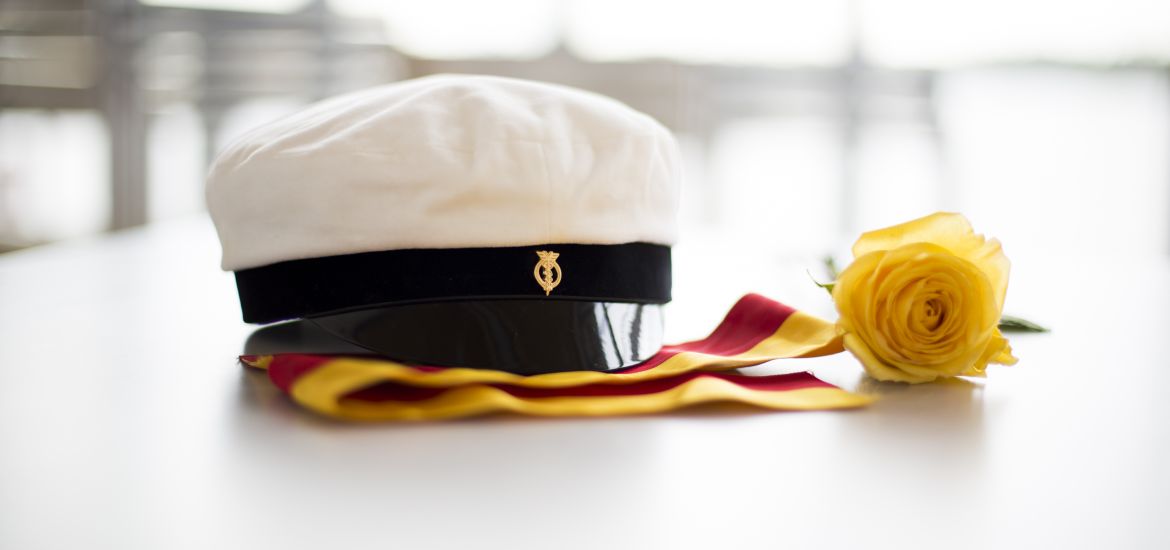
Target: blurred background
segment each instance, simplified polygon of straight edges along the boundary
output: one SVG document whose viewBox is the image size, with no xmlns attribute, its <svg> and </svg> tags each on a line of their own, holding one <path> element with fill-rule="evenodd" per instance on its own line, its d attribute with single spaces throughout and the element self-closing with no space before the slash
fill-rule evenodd
<svg viewBox="0 0 1170 550">
<path fill-rule="evenodd" d="M 1002 238 L 1010 255 L 1170 256 L 1170 3 L 1155 0 L 826 0 L 718 1 L 620 0 L 0 0 L 0 252 L 202 213 L 204 171 L 217 150 L 239 133 L 333 93 L 435 73 L 487 73 L 563 83 L 613 96 L 659 119 L 678 134 L 686 157 L 683 239 L 733 241 L 778 255 L 805 256 L 843 249 L 858 232 L 942 209 L 964 211 L 981 231 Z"/>
</svg>

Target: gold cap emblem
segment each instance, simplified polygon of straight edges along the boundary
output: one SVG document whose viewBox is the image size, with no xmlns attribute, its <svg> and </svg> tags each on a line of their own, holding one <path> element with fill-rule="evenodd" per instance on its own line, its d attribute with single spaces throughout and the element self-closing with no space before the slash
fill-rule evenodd
<svg viewBox="0 0 1170 550">
<path fill-rule="evenodd" d="M 561 282 L 562 276 L 561 268 L 555 260 L 559 257 L 559 253 L 548 251 L 536 251 L 539 260 L 535 267 L 533 272 L 535 279 L 548 296 L 551 291 Z"/>
</svg>

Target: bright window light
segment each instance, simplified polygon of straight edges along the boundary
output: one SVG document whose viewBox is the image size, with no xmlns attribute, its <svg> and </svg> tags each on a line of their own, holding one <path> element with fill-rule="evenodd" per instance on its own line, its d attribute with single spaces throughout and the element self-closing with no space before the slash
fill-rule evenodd
<svg viewBox="0 0 1170 550">
<path fill-rule="evenodd" d="M 489 2 L 473 0 L 431 0 L 412 2 L 385 2 L 377 0 L 331 0 L 330 5 L 340 13 L 355 16 L 378 17 L 384 19 L 390 44 L 405 53 L 421 57 L 439 59 L 468 58 L 533 58 L 542 56 L 555 48 L 559 35 L 559 2 L 547 0 L 494 0 Z"/>
<path fill-rule="evenodd" d="M 1074 63 L 1111 64 L 1139 61 L 1170 62 L 1170 5 L 1163 0 L 1080 0 L 1073 2 L 1062 0 L 984 0 L 977 2 L 926 0 L 867 0 L 859 3 L 865 49 L 873 61 L 886 65 L 912 67 L 954 66 L 967 64 L 1037 60 Z"/>
<path fill-rule="evenodd" d="M 794 1 L 723 0 L 708 2 L 680 2 L 668 0 L 577 0 L 571 2 L 566 27 L 570 48 L 587 58 L 602 61 L 644 58 L 664 58 L 688 62 L 768 65 L 831 65 L 841 62 L 847 54 L 848 19 L 844 0 Z"/>
</svg>

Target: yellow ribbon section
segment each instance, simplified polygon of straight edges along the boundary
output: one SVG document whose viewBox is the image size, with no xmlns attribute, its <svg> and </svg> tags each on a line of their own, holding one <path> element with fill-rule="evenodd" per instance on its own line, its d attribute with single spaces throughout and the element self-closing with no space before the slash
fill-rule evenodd
<svg viewBox="0 0 1170 550">
<path fill-rule="evenodd" d="M 861 407 L 870 403 L 871 398 L 835 388 L 808 388 L 776 392 L 752 390 L 718 378 L 697 378 L 668 390 L 650 394 L 619 396 L 573 396 L 534 398 L 517 397 L 495 387 L 477 384 L 450 389 L 431 399 L 411 402 L 392 401 L 376 402 L 342 399 L 329 399 L 313 381 L 295 384 L 293 399 L 319 413 L 348 420 L 371 421 L 416 421 L 449 419 L 505 411 L 541 416 L 605 416 L 656 413 L 704 403 L 723 402 L 741 403 L 774 410 L 817 410 Z M 309 377 L 329 367 L 325 366 L 305 376 Z"/>
</svg>

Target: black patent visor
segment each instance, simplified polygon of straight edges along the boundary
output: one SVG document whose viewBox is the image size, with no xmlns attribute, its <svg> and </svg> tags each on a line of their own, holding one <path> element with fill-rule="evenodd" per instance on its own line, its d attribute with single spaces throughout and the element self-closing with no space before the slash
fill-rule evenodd
<svg viewBox="0 0 1170 550">
<path fill-rule="evenodd" d="M 663 323 L 662 305 L 654 304 L 541 300 L 478 300 L 399 305 L 313 317 L 305 320 L 341 340 L 385 357 L 408 363 L 437 366 L 494 369 L 526 375 L 577 370 L 608 371 L 632 366 L 648 359 L 661 348 Z"/>
</svg>

